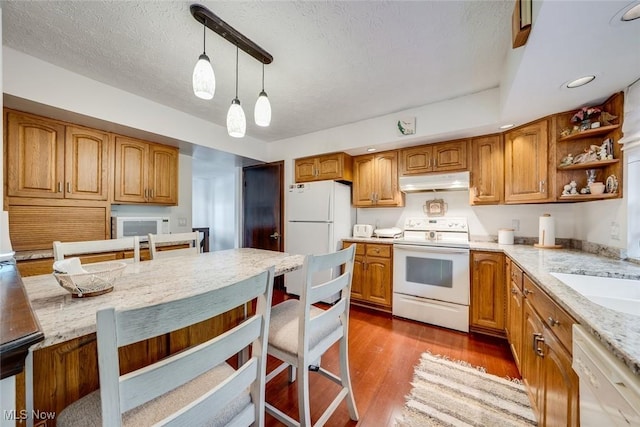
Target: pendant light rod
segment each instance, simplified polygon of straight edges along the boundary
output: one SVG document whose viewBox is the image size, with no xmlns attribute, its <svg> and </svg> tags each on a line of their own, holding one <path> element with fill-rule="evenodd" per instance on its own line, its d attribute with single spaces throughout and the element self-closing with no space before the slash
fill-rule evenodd
<svg viewBox="0 0 640 427">
<path fill-rule="evenodd" d="M 190 7 L 191 14 L 197 21 L 213 31 L 248 54 L 264 64 L 270 64 L 273 60 L 273 56 L 224 21 L 204 6 L 197 4 L 192 4 Z"/>
</svg>

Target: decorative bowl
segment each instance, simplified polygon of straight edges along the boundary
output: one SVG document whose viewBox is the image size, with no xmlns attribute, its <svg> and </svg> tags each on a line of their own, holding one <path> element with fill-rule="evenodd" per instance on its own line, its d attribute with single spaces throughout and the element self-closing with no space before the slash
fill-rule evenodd
<svg viewBox="0 0 640 427">
<path fill-rule="evenodd" d="M 602 194 L 604 193 L 605 187 L 604 183 L 600 182 L 596 182 L 589 184 L 589 187 L 591 194 L 597 195 Z"/>
<path fill-rule="evenodd" d="M 127 264 L 123 262 L 107 262 L 109 263 L 91 264 L 83 265 L 84 273 L 68 274 L 54 271 L 53 275 L 61 286 L 72 294 L 73 298 L 81 298 L 101 295 L 112 291 L 116 280 L 121 276 L 123 271 Z"/>
</svg>

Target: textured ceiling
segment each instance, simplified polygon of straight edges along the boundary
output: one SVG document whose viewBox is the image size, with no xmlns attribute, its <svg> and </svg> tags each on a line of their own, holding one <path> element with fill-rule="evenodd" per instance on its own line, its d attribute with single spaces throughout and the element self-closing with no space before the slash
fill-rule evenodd
<svg viewBox="0 0 640 427">
<path fill-rule="evenodd" d="M 273 110 L 272 126 L 265 129 L 252 124 L 253 106 L 260 90 L 261 63 L 240 52 L 239 97 L 248 117 L 248 134 L 263 141 L 273 141 L 362 120 L 496 87 L 500 82 L 506 57 L 510 49 L 511 1 L 486 1 L 374 1 L 296 2 L 292 1 L 242 2 L 210 1 L 201 3 L 273 55 L 273 63 L 265 67 L 265 89 L 269 95 Z M 235 47 L 207 29 L 207 52 L 212 61 L 217 79 L 216 95 L 212 101 L 199 100 L 191 92 L 191 75 L 196 59 L 202 51 L 202 28 L 189 13 L 190 2 L 166 1 L 131 2 L 109 1 L 2 1 L 3 44 L 72 71 L 224 126 L 228 107 L 234 95 Z"/>
<path fill-rule="evenodd" d="M 526 46 L 511 50 L 511 16 L 514 0 L 420 1 L 208 1 L 201 3 L 273 55 L 275 62 L 265 67 L 265 87 L 273 107 L 273 121 L 268 129 L 253 125 L 253 106 L 260 90 L 261 64 L 241 51 L 239 96 L 248 118 L 247 134 L 262 141 L 275 141 L 498 87 L 500 92 L 500 121 L 523 123 L 545 115 L 600 101 L 640 78 L 640 20 L 621 24 L 619 14 L 640 0 L 535 0 L 534 4 L 534 26 Z M 207 29 L 207 52 L 212 60 L 217 79 L 216 95 L 212 101 L 199 100 L 191 92 L 191 71 L 202 49 L 202 26 L 188 13 L 191 2 L 171 1 L 1 1 L 4 45 L 64 68 L 226 127 L 226 109 L 234 95 L 235 47 Z M 579 89 L 567 90 L 565 82 L 587 74 L 597 75 L 594 82 Z"/>
</svg>

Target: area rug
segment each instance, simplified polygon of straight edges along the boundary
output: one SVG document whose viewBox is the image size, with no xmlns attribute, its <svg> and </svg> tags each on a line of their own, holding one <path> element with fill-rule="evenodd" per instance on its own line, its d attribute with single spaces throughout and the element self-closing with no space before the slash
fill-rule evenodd
<svg viewBox="0 0 640 427">
<path fill-rule="evenodd" d="M 527 394 L 521 381 L 507 379 L 485 373 L 483 368 L 476 368 L 465 362 L 448 360 L 447 358 L 426 353 L 421 356 L 420 364 L 416 366 L 410 394 L 401 414 L 396 420 L 397 427 L 456 426 L 515 426 L 537 426 Z"/>
</svg>

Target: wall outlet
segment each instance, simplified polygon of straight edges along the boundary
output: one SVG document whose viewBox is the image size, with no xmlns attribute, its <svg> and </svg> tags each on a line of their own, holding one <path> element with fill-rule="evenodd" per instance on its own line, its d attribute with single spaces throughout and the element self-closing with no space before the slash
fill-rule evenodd
<svg viewBox="0 0 640 427">
<path fill-rule="evenodd" d="M 186 218 L 182 217 L 180 218 L 178 218 L 178 226 L 185 227 L 186 227 L 187 223 L 187 222 Z"/>
<path fill-rule="evenodd" d="M 519 231 L 520 223 L 519 219 L 512 219 L 512 227 L 514 230 L 515 231 Z"/>
</svg>

